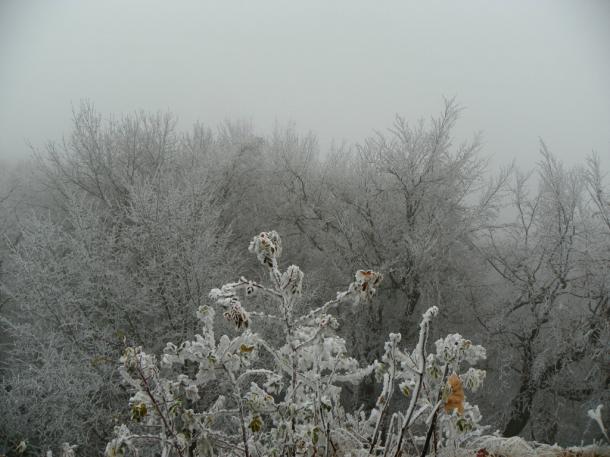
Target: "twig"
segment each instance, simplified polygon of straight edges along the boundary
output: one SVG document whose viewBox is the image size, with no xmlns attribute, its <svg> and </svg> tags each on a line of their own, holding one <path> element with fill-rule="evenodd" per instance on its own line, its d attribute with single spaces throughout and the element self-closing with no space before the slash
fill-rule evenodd
<svg viewBox="0 0 610 457">
<path fill-rule="evenodd" d="M 425 457 L 427 453 L 430 443 L 432 437 L 436 427 L 436 421 L 438 413 L 438 408 L 440 407 L 445 380 L 449 369 L 449 364 L 446 364 L 440 386 L 437 395 L 436 404 L 431 414 L 432 418 L 429 428 L 427 432 L 425 443 L 421 453 L 421 457 Z"/>
</svg>

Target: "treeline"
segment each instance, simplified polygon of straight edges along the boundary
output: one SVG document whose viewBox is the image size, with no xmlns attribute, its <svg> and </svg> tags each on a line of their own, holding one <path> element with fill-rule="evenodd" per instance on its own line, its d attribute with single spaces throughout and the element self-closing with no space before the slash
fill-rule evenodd
<svg viewBox="0 0 610 457">
<path fill-rule="evenodd" d="M 387 132 L 375 134 L 359 145 L 319 152 L 315 137 L 299 135 L 288 127 L 261 138 L 246 124 L 226 123 L 214 130 L 196 124 L 190 132 L 179 132 L 172 115 L 143 113 L 106 120 L 86 102 L 75 114 L 71 135 L 36 150 L 33 161 L 3 172 L 0 190 L 2 242 L 0 280 L 1 357 L 0 378 L 0 445 L 7 451 L 24 439 L 34 456 L 65 441 L 78 445 L 83 456 L 101 454 L 114 426 L 129 419 L 125 405 L 129 395 L 119 382 L 116 364 L 125 345 L 141 345 L 148 353 L 159 353 L 168 341 L 185 341 L 199 329 L 195 313 L 212 287 L 230 280 L 233 271 L 248 271 L 256 280 L 256 261 L 244 265 L 241 255 L 254 233 L 275 229 L 291 247 L 291 260 L 306 272 L 306 306 L 313 307 L 351 281 L 351 272 L 367 267 L 383 273 L 385 280 L 374 303 L 340 311 L 341 330 L 357 357 L 370 362 L 381 355 L 385 334 L 398 330 L 412 346 L 421 312 L 434 304 L 442 310 L 433 337 L 456 331 L 488 347 L 488 380 L 476 399 L 491 430 L 545 442 L 575 443 L 599 437 L 585 411 L 608 400 L 610 377 L 607 364 L 610 272 L 610 197 L 595 155 L 577 167 L 567 169 L 541 143 L 539 165 L 526 173 L 513 168 L 491 172 L 476 140 L 459 143 L 451 136 L 460 109 L 450 100 L 439 115 L 428 122 L 409 123 L 399 117 Z M 374 403 L 377 393 L 370 382 L 353 393 L 352 405 Z"/>
</svg>

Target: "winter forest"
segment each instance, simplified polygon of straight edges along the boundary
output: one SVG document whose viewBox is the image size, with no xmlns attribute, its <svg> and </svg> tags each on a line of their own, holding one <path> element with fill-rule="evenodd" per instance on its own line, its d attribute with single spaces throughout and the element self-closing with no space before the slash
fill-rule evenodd
<svg viewBox="0 0 610 457">
<path fill-rule="evenodd" d="M 85 101 L 75 111 L 70 136 L 37 149 L 33 160 L 3 171 L 2 179 L 1 323 L 2 330 L 0 439 L 7 455 L 89 455 L 234 456 L 333 455 L 527 455 L 507 448 L 535 443 L 568 445 L 607 443 L 603 420 L 608 402 L 608 325 L 610 273 L 610 203 L 599 157 L 592 154 L 575 167 L 566 167 L 541 142 L 536 168 L 489 170 L 477 142 L 453 137 L 461 109 L 449 99 L 432 119 L 418 122 L 396 117 L 395 124 L 355 146 L 321 154 L 314 136 L 301 136 L 289 127 L 259 136 L 248 124 L 227 122 L 214 129 L 195 124 L 190 131 L 178 131 L 172 114 L 141 113 L 119 117 L 106 117 Z"/>
<path fill-rule="evenodd" d="M 610 457 L 610 11 L 609 1 L 395 0 L 220 1 L 206 0 L 0 0 L 0 457 Z"/>
</svg>

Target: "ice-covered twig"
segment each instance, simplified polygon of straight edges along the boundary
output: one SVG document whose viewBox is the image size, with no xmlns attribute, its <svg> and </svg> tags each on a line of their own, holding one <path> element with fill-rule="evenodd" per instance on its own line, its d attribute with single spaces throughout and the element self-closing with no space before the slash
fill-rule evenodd
<svg viewBox="0 0 610 457">
<path fill-rule="evenodd" d="M 432 318 L 438 314 L 438 308 L 434 305 L 424 313 L 420 325 L 419 339 L 416 347 L 414 353 L 417 358 L 417 369 L 418 369 L 416 385 L 406 414 L 405 420 L 399 438 L 395 454 L 395 457 L 399 457 L 403 440 L 406 432 L 412 424 L 412 418 L 419 396 L 423 381 L 426 361 L 425 346 L 429 331 L 430 322 Z"/>
<path fill-rule="evenodd" d="M 602 404 L 599 404 L 595 410 L 593 409 L 588 410 L 587 415 L 597 423 L 607 441 L 610 443 L 610 440 L 608 436 L 607 431 L 605 427 L 603 422 L 601 410 L 602 410 L 603 406 Z"/>
</svg>

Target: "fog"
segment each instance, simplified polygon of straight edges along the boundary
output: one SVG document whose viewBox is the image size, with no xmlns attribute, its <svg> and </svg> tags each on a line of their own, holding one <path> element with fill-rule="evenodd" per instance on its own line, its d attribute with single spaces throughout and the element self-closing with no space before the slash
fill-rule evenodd
<svg viewBox="0 0 610 457">
<path fill-rule="evenodd" d="M 93 1 L 0 1 L 0 457 L 161 456 L 168 457 L 433 456 L 524 457 L 609 456 L 610 395 L 607 356 L 610 339 L 610 145 L 610 1 L 315 2 Z"/>
<path fill-rule="evenodd" d="M 262 2 L 58 1 L 52 2 L 3 0 L 0 6 L 0 158 L 22 158 L 29 153 L 27 142 L 37 145 L 70 132 L 72 106 L 87 98 L 103 113 L 168 110 L 179 116 L 181 127 L 188 128 L 196 119 L 213 126 L 227 118 L 250 120 L 263 135 L 271 131 L 275 124 L 295 123 L 298 131 L 317 133 L 323 151 L 334 141 L 358 142 L 377 129 L 389 127 L 396 112 L 411 120 L 436 114 L 442 107 L 442 97 L 454 97 L 465 108 L 456 132 L 461 139 L 481 131 L 485 154 L 491 155 L 501 165 L 515 158 L 520 165 L 529 166 L 537 160 L 538 138 L 543 138 L 553 153 L 569 163 L 578 161 L 595 149 L 602 157 L 610 157 L 610 3 L 603 1 L 576 2 L 556 1 L 518 2 L 477 1 L 461 2 Z"/>
</svg>

